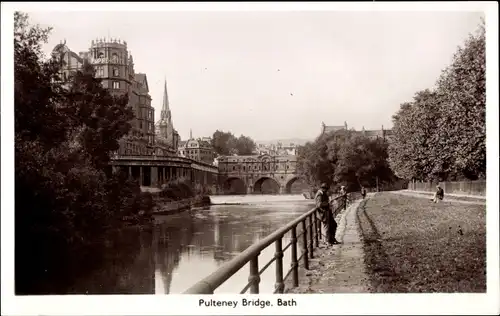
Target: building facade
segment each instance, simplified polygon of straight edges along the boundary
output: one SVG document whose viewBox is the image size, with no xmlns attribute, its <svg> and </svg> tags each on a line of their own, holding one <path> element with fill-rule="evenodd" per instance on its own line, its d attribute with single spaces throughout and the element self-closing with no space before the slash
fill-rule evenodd
<svg viewBox="0 0 500 316">
<path fill-rule="evenodd" d="M 161 115 L 155 126 L 155 132 L 156 136 L 155 141 L 155 155 L 160 156 L 173 156 L 177 154 L 180 138 L 179 134 L 175 129 L 173 125 L 172 117 L 171 113 L 167 89 L 167 83 L 165 79 L 164 91 Z"/>
<path fill-rule="evenodd" d="M 198 161 L 210 164 L 214 163 L 216 156 L 210 141 L 210 138 L 202 138 L 194 139 L 192 136 L 192 132 L 190 132 L 190 136 L 189 140 L 185 141 L 181 141 L 179 144 L 178 152 L 180 156 L 192 159 Z"/>
<path fill-rule="evenodd" d="M 261 143 L 257 144 L 254 154 L 258 155 L 283 156 L 292 155 L 297 155 L 298 145 L 294 143 L 282 143 L 281 141 L 276 143 L 270 144 L 265 144 Z"/>
<path fill-rule="evenodd" d="M 381 139 L 385 141 L 390 141 L 393 136 L 392 130 L 386 129 L 382 126 L 381 130 L 367 130 L 363 127 L 361 131 L 357 131 L 353 130 L 355 134 L 372 139 Z M 320 135 L 331 133 L 343 130 L 348 130 L 347 122 L 344 122 L 344 126 L 328 126 L 322 121 L 321 127 L 321 131 Z"/>
<path fill-rule="evenodd" d="M 94 67 L 96 78 L 102 79 L 102 86 L 107 89 L 113 95 L 128 95 L 129 105 L 133 110 L 135 118 L 130 122 L 132 127 L 129 133 L 119 141 L 120 145 L 118 155 L 152 155 L 154 151 L 155 138 L 154 121 L 154 109 L 151 105 L 151 100 L 146 73 L 135 73 L 133 58 L 127 47 L 127 42 L 114 39 L 98 39 L 92 41 L 88 51 L 76 54 L 67 47 L 66 42 L 56 45 L 52 53 L 58 56 L 62 62 L 61 76 L 64 81 L 69 80 L 80 70 L 86 61 Z"/>
</svg>

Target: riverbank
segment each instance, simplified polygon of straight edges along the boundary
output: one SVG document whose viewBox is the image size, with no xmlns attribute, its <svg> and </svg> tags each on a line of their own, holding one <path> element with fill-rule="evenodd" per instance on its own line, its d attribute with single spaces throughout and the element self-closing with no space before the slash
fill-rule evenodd
<svg viewBox="0 0 500 316">
<path fill-rule="evenodd" d="M 167 201 L 161 197 L 157 197 L 155 206 L 153 210 L 153 215 L 171 215 L 179 213 L 190 209 L 194 207 L 203 207 L 211 205 L 211 201 L 209 196 L 204 195 L 175 201 Z"/>
<path fill-rule="evenodd" d="M 418 197 L 383 192 L 376 195 L 362 204 L 358 213 L 360 228 L 364 241 L 365 261 L 373 292 L 384 293 L 458 292 L 486 292 L 486 231 L 485 206 L 453 202 L 436 204 Z"/>
</svg>

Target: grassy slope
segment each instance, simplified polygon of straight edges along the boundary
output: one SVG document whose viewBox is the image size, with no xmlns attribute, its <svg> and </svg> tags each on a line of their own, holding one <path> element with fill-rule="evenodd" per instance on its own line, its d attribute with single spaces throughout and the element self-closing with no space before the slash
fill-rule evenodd
<svg viewBox="0 0 500 316">
<path fill-rule="evenodd" d="M 373 292 L 400 292 L 404 293 L 429 292 L 486 292 L 486 229 L 485 206 L 448 203 L 434 204 L 424 199 L 386 193 L 379 193 L 373 198 L 363 202 L 358 212 L 359 223 L 364 240 L 365 259 L 371 279 Z"/>
</svg>

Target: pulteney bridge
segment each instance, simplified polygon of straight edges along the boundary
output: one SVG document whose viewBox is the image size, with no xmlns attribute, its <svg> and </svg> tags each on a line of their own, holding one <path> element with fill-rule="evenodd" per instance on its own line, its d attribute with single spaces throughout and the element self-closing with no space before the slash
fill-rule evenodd
<svg viewBox="0 0 500 316">
<path fill-rule="evenodd" d="M 228 194 L 278 193 L 281 194 L 287 194 L 291 193 L 293 184 L 298 180 L 303 188 L 306 187 L 298 176 L 296 170 L 296 156 L 290 155 L 280 156 L 256 155 L 250 156 L 222 156 L 218 158 L 219 184 L 222 192 Z"/>
<path fill-rule="evenodd" d="M 216 166 L 193 160 L 188 158 L 175 156 L 169 157 L 147 156 L 114 156 L 110 163 L 114 172 L 121 170 L 127 173 L 130 179 L 138 179 L 141 186 L 150 187 L 161 187 L 162 184 L 182 178 L 188 180 L 195 185 L 198 184 L 211 187 L 215 191 L 218 184 L 218 171 Z"/>
</svg>

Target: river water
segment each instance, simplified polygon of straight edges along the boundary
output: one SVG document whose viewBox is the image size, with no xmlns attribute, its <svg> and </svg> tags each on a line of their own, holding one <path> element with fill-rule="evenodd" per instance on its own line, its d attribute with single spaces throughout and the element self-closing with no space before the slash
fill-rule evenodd
<svg viewBox="0 0 500 316">
<path fill-rule="evenodd" d="M 220 204 L 200 209 L 196 209 L 169 216 L 156 216 L 153 229 L 131 230 L 118 234 L 98 268 L 76 279 L 67 293 L 104 294 L 176 294 L 181 293 L 197 282 L 210 274 L 223 264 L 236 256 L 252 244 L 265 237 L 312 208 L 312 202 L 299 195 L 280 195 L 274 196 L 219 196 L 211 197 L 213 203 Z M 239 293 L 248 282 L 249 269 L 248 264 L 217 289 L 215 293 Z M 273 263 L 261 276 L 260 293 L 272 293 L 274 289 L 275 267 Z M 259 265 L 261 269 L 274 256 L 274 244 L 272 244 L 259 255 Z M 290 247 L 283 258 L 285 276 L 290 267 Z M 284 237 L 283 248 L 289 243 L 289 236 Z"/>
</svg>

